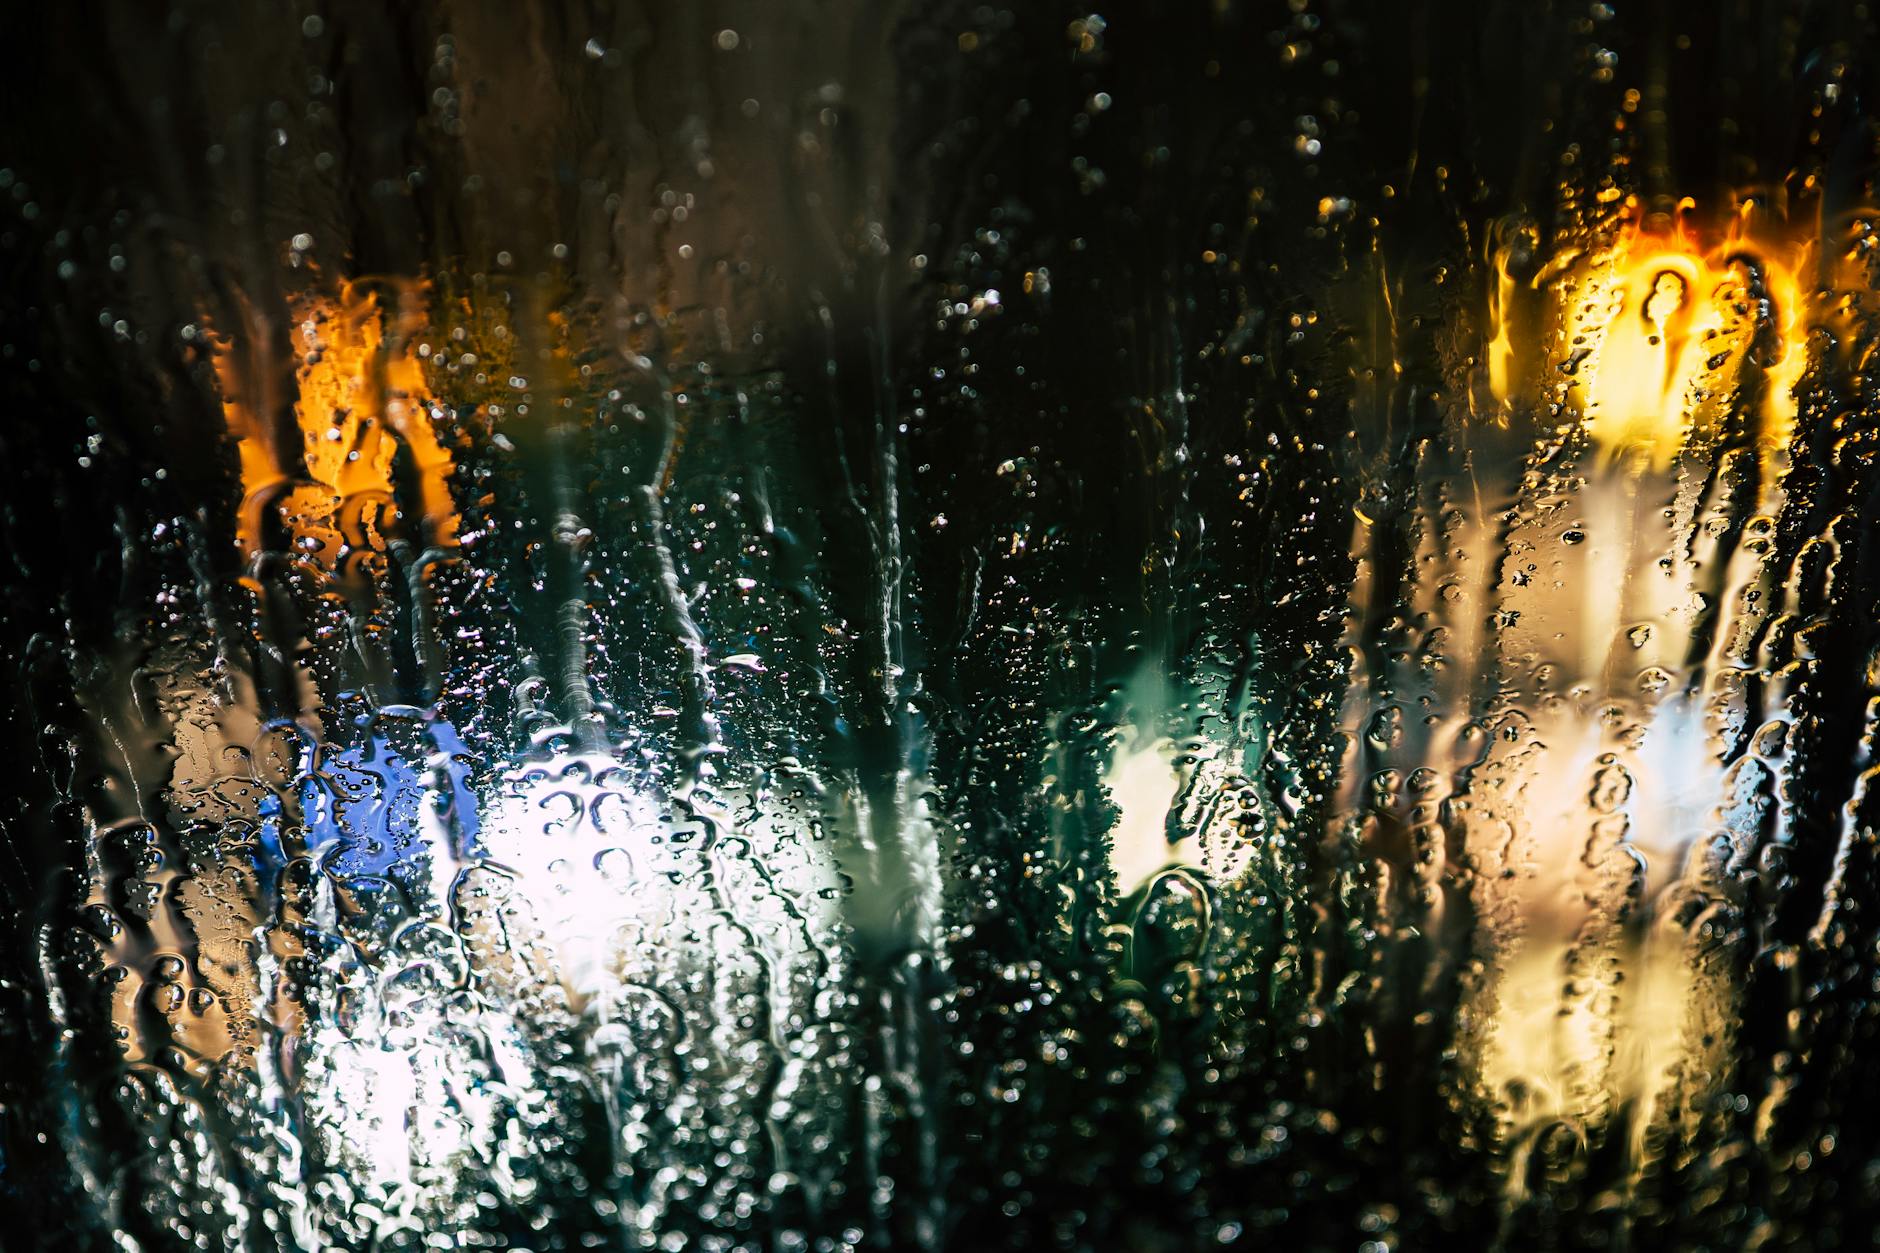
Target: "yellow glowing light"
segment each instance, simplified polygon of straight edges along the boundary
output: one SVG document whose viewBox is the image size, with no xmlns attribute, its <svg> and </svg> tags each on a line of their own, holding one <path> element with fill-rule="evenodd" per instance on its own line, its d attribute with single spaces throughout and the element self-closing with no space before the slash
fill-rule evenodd
<svg viewBox="0 0 1880 1253">
<path fill-rule="evenodd" d="M 1610 454 L 1633 453 L 1656 465 L 1669 464 L 1696 429 L 1710 428 L 1740 410 L 1760 446 L 1773 449 L 1785 443 L 1795 415 L 1793 389 L 1804 362 L 1799 274 L 1808 252 L 1807 246 L 1765 237 L 1748 200 L 1716 245 L 1707 247 L 1687 225 L 1688 200 L 1671 225 L 1646 225 L 1631 202 L 1611 245 L 1543 268 L 1533 285 L 1559 281 L 1562 295 L 1552 365 L 1575 386 L 1573 404 L 1599 446 Z M 1516 341 L 1508 312 L 1519 289 L 1511 247 L 1497 251 L 1489 295 L 1488 382 L 1497 401 L 1518 399 L 1521 353 L 1541 349 Z"/>
<path fill-rule="evenodd" d="M 1691 846 L 1710 826 L 1727 774 L 1705 724 L 1713 676 L 1732 668 L 1720 642 L 1696 667 L 1690 661 L 1704 617 L 1703 556 L 1678 541 L 1700 522 L 1686 488 L 1731 445 L 1755 448 L 1770 471 L 1756 483 L 1755 513 L 1775 517 L 1783 496 L 1782 460 L 1797 416 L 1794 389 L 1806 361 L 1804 275 L 1810 250 L 1757 223 L 1749 201 L 1725 230 L 1699 235 L 1687 200 L 1673 216 L 1648 219 L 1627 202 L 1608 241 L 1542 259 L 1531 227 L 1505 233 L 1490 256 L 1484 372 L 1504 417 L 1523 405 L 1579 423 L 1590 449 L 1559 496 L 1560 512 L 1538 514 L 1499 563 L 1502 660 L 1535 679 L 1514 689 L 1509 738 L 1494 748 L 1480 803 L 1500 813 L 1471 836 L 1474 855 L 1504 873 L 1477 901 L 1495 921 L 1493 976 L 1483 991 L 1480 1046 L 1471 1063 L 1509 1151 L 1509 1187 L 1520 1193 L 1534 1147 L 1562 1136 L 1590 1145 L 1624 1129 L 1635 1167 L 1647 1160 L 1647 1131 L 1672 1119 L 1714 1079 L 1717 1027 L 1704 1016 L 1732 996 L 1727 977 L 1706 965 L 1663 900 L 1708 889 Z M 1712 573 L 1735 589 L 1757 574 L 1753 554 Z"/>
</svg>

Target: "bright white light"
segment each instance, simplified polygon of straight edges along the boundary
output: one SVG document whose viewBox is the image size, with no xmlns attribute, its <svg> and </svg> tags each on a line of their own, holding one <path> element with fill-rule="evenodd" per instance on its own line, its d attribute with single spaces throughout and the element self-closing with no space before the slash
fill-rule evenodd
<svg viewBox="0 0 1880 1253">
<path fill-rule="evenodd" d="M 681 842 L 666 830 L 656 805 L 632 784 L 625 769 L 614 759 L 601 755 L 566 755 L 510 770 L 483 813 L 481 836 L 489 859 L 516 872 L 520 888 L 555 944 L 565 985 L 582 1001 L 603 989 L 609 951 L 625 921 L 670 897 L 676 877 L 686 874 Z"/>
</svg>

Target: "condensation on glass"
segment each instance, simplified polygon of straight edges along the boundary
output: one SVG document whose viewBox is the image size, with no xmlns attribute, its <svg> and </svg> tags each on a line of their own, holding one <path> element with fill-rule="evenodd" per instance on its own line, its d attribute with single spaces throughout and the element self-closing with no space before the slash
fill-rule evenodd
<svg viewBox="0 0 1880 1253">
<path fill-rule="evenodd" d="M 1875 20 L 1862 5 L 1206 5 L 825 5 L 53 6 L 18 20 L 1 157 L 0 663 L 12 696 L 0 853 L 0 1191 L 22 1249 L 546 1249 L 1831 1247 L 1865 1242 L 1880 1183 L 1871 1046 L 1880 976 L 1873 788 L 1880 663 L 1873 120 L 1863 101 Z"/>
</svg>

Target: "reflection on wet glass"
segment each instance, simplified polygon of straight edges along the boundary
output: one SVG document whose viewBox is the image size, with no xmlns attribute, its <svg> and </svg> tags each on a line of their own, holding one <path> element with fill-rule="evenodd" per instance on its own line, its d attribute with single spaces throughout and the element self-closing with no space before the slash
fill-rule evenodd
<svg viewBox="0 0 1880 1253">
<path fill-rule="evenodd" d="M 1859 5 L 1687 14 L 1674 4 L 1527 11 L 1291 2 L 1181 10 L 710 4 L 381 11 L 184 5 L 23 15 L 0 162 L 0 386 L 0 670 L 14 698 L 0 853 L 0 1194 L 27 1249 L 979 1249 L 1833 1247 L 1864 1241 L 1880 1191 L 1871 1037 L 1880 958 L 1873 806 L 1880 558 L 1874 543 L 1875 156 L 1861 97 L 1874 21 Z"/>
</svg>

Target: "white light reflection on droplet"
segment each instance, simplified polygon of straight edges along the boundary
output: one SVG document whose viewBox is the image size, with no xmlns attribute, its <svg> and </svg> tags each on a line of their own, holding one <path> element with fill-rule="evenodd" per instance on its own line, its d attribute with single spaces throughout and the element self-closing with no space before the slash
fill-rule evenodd
<svg viewBox="0 0 1880 1253">
<path fill-rule="evenodd" d="M 544 762 L 526 764 L 505 774 L 482 819 L 483 850 L 492 861 L 513 871 L 555 946 L 564 983 L 581 1004 L 601 989 L 610 946 L 628 916 L 655 906 L 685 869 L 652 799 L 634 787 L 627 770 L 610 756 L 563 755 Z"/>
</svg>

